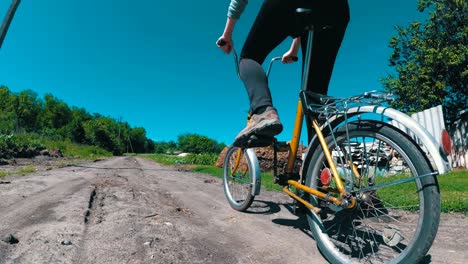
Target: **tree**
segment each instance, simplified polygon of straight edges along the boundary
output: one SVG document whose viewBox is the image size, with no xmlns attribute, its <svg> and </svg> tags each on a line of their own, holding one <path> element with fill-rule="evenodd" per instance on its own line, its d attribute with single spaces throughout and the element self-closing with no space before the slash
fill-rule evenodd
<svg viewBox="0 0 468 264">
<path fill-rule="evenodd" d="M 396 75 L 390 75 L 382 80 L 385 88 L 396 95 L 397 99 L 393 106 L 405 112 L 414 113 L 441 104 L 443 105 L 445 118 L 448 124 L 456 120 L 462 110 L 468 109 L 468 91 L 467 87 L 468 79 L 467 59 L 468 53 L 468 37 L 467 4 L 465 0 L 419 0 L 417 8 L 421 12 L 428 12 L 428 19 L 423 22 L 414 21 L 406 27 L 396 26 L 398 35 L 391 38 L 389 46 L 394 50 L 389 60 L 391 66 L 395 67 Z"/>
<path fill-rule="evenodd" d="M 36 131 L 38 127 L 38 118 L 40 113 L 42 109 L 41 110 L 42 105 L 40 101 L 37 97 L 37 93 L 31 90 L 24 90 L 15 97 L 16 101 L 16 114 L 18 118 L 18 126 L 22 129 L 26 131 Z"/>
<path fill-rule="evenodd" d="M 145 151 L 143 152 L 148 153 L 155 153 L 155 143 L 154 141 L 150 139 L 146 139 L 145 146 Z"/>
<path fill-rule="evenodd" d="M 146 130 L 143 128 L 138 127 L 131 129 L 129 134 L 131 143 L 133 148 L 134 153 L 144 153 L 145 151 L 145 144 L 147 139 L 146 136 Z"/>
<path fill-rule="evenodd" d="M 66 137 L 77 143 L 85 143 L 86 141 L 85 131 L 83 125 L 86 121 L 88 121 L 92 119 L 92 117 L 86 110 L 82 108 L 72 107 L 71 112 L 72 117 L 71 122 L 67 124 L 66 129 L 67 130 Z"/>
<path fill-rule="evenodd" d="M 14 112 L 7 112 L 0 109 L 0 134 L 8 134 L 13 132 L 16 128 L 16 116 Z"/>
<path fill-rule="evenodd" d="M 126 151 L 131 151 L 139 153 L 153 153 L 156 148 L 156 143 L 146 137 L 146 130 L 141 127 L 132 128 L 127 122 L 118 122 L 114 119 L 102 115 L 98 113 L 90 114 L 84 108 L 70 107 L 64 102 L 56 98 L 50 94 L 45 94 L 44 99 L 38 98 L 38 94 L 30 90 L 25 90 L 18 93 L 13 93 L 6 87 L 0 85 L 0 134 L 21 133 L 27 133 L 31 132 L 38 133 L 43 137 L 55 140 L 68 140 L 77 143 L 94 145 L 105 149 L 119 155 Z M 171 149 L 176 150 L 176 144 L 172 141 Z"/>
<path fill-rule="evenodd" d="M 44 99 L 45 99 L 44 106 L 41 117 L 42 127 L 46 128 L 50 128 L 57 129 L 62 127 L 66 125 L 71 121 L 72 117 L 72 113 L 68 105 L 62 101 L 56 98 L 50 94 L 45 94 Z"/>
<path fill-rule="evenodd" d="M 0 110 L 2 110 L 6 112 L 12 112 L 16 109 L 14 109 L 14 104 L 13 95 L 8 88 L 4 86 L 0 86 Z"/>
<path fill-rule="evenodd" d="M 177 143 L 173 141 L 165 142 L 166 141 L 162 141 L 160 142 L 154 142 L 154 153 L 165 154 L 169 153 L 173 153 L 177 148 Z"/>
<path fill-rule="evenodd" d="M 17 126 L 17 116 L 15 110 L 14 96 L 7 87 L 0 86 L 0 133 L 5 133 L 3 134 L 11 133 L 16 130 Z"/>
<path fill-rule="evenodd" d="M 94 145 L 105 149 L 112 152 L 115 155 L 121 155 L 124 151 L 125 148 L 121 140 L 119 139 L 118 134 L 119 127 L 118 123 L 114 120 L 110 118 L 101 117 L 94 119 L 90 120 L 83 123 L 83 127 L 85 132 L 85 137 L 88 144 Z"/>
<path fill-rule="evenodd" d="M 222 144 L 218 144 L 218 142 L 205 136 L 203 136 L 196 134 L 184 134 L 178 136 L 178 146 L 180 151 L 198 154 L 203 153 L 219 153 L 225 145 Z"/>
</svg>

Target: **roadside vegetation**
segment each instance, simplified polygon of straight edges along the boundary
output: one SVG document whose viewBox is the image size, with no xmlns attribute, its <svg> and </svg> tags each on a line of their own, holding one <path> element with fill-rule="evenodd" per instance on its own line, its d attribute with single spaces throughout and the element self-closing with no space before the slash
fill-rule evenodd
<svg viewBox="0 0 468 264">
<path fill-rule="evenodd" d="M 468 170 L 458 170 L 437 177 L 441 195 L 442 207 L 442 211 L 447 213 L 450 212 L 461 212 L 467 215 L 468 211 Z M 415 183 L 404 184 L 381 189 L 378 194 L 381 197 L 390 204 L 395 205 L 408 207 L 414 205 L 417 201 L 414 192 L 416 188 Z M 411 195 L 407 194 L 411 193 Z"/>
<path fill-rule="evenodd" d="M 47 150 L 50 152 L 55 150 L 60 152 L 60 154 L 66 157 L 75 158 L 92 159 L 112 156 L 112 153 L 96 146 L 83 145 L 72 142 L 68 140 L 61 141 L 48 139 L 32 133 L 28 133 L 26 134 L 20 134 L 0 135 L 0 159 L 23 158 L 30 158 L 39 155 L 43 150 Z"/>
<path fill-rule="evenodd" d="M 441 193 L 442 207 L 442 212 L 449 213 L 456 212 L 468 214 L 468 170 L 458 170 L 438 177 L 438 181 Z M 190 159 L 185 159 L 180 157 L 168 155 L 146 155 L 144 156 L 166 165 L 191 164 L 188 167 L 191 171 L 208 174 L 223 179 L 223 173 L 222 169 L 213 165 L 216 159 L 210 164 L 201 164 L 190 162 Z M 393 205 L 405 207 L 413 205 L 414 201 L 406 199 L 408 189 L 414 186 L 406 186 L 399 185 L 398 188 L 387 188 L 388 190 L 382 189 L 381 192 L 386 197 L 385 200 L 390 201 Z M 273 177 L 272 173 L 262 173 L 262 189 L 269 190 L 281 191 L 282 187 L 273 183 Z"/>
<path fill-rule="evenodd" d="M 189 154 L 185 156 L 170 155 L 164 154 L 144 154 L 143 156 L 151 159 L 159 163 L 167 165 L 211 165 L 215 163 L 218 156 L 218 154 L 214 153 L 204 153 L 202 154 Z"/>
<path fill-rule="evenodd" d="M 36 170 L 35 168 L 31 166 L 26 166 L 28 167 L 17 169 L 19 170 L 10 171 L 6 172 L 0 171 L 0 178 L 6 176 L 12 175 L 16 175 L 19 174 L 19 175 L 31 173 L 35 172 Z"/>
<path fill-rule="evenodd" d="M 103 116 L 97 113 L 92 114 L 81 108 L 68 106 L 67 104 L 50 94 L 45 94 L 43 98 L 38 97 L 37 93 L 31 90 L 25 90 L 18 93 L 11 92 L 6 86 L 0 86 L 0 135 L 7 136 L 13 135 L 18 138 L 33 136 L 32 138 L 41 140 L 40 143 L 44 145 L 44 140 L 58 142 L 68 142 L 80 145 L 85 145 L 94 146 L 116 155 L 120 155 L 125 152 L 146 153 L 154 153 L 154 142 L 146 137 L 146 132 L 144 128 L 138 127 L 132 127 L 126 122 Z M 96 150 L 88 150 L 92 152 Z"/>
<path fill-rule="evenodd" d="M 169 165 L 211 165 L 215 164 L 219 154 L 224 148 L 225 144 L 216 142 L 217 141 L 201 135 L 188 133 L 180 135 L 179 134 L 177 142 L 173 141 L 165 142 L 154 142 L 155 150 L 155 154 L 148 154 L 144 156 L 162 164 Z"/>
<path fill-rule="evenodd" d="M 86 145 L 77 144 L 70 141 L 64 141 L 44 140 L 44 144 L 47 149 L 56 149 L 60 150 L 65 157 L 68 157 L 84 159 L 95 159 L 114 156 L 113 154 L 106 150 L 99 147 Z"/>
<path fill-rule="evenodd" d="M 468 214 L 468 170 L 456 171 L 438 177 L 438 181 L 441 194 L 442 212 L 447 213 L 457 212 L 461 213 Z M 407 199 L 399 199 L 402 198 L 408 197 L 406 193 L 407 189 L 400 186 L 397 188 L 388 188 L 389 191 L 382 189 L 383 194 L 388 202 L 387 197 L 392 197 L 392 204 L 396 206 L 402 206 L 402 207 L 414 205 L 414 202 Z M 214 166 L 197 165 L 191 167 L 191 171 L 209 174 L 219 178 L 223 177 L 222 169 Z M 273 177 L 272 173 L 262 173 L 262 189 L 281 191 L 282 187 L 273 183 Z"/>
</svg>

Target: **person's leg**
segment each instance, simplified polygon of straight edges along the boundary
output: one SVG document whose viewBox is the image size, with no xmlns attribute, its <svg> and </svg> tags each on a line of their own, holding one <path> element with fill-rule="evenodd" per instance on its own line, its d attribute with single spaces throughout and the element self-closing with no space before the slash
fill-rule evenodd
<svg viewBox="0 0 468 264">
<path fill-rule="evenodd" d="M 314 42 L 312 48 L 312 55 L 311 64 L 309 68 L 309 81 L 306 90 L 312 91 L 326 95 L 328 91 L 329 84 L 334 66 L 335 60 L 343 38 L 350 18 L 347 0 L 329 0 L 325 5 L 321 1 L 318 5 L 316 1 L 311 8 L 319 9 L 319 14 L 324 15 L 317 18 L 324 24 L 331 25 L 330 29 L 314 33 Z M 302 55 L 304 64 L 308 33 L 304 32 L 301 36 Z M 308 137 L 309 142 L 315 133 L 310 122 L 306 122 Z M 324 6 L 331 3 L 331 6 Z"/>
<path fill-rule="evenodd" d="M 307 90 L 323 94 L 328 94 L 328 88 L 338 51 L 341 45 L 349 19 L 349 9 L 347 0 L 335 0 L 333 1 L 327 1 L 326 4 L 320 5 L 314 8 L 320 8 L 320 14 L 323 14 L 327 25 L 329 24 L 331 27 L 327 29 L 314 32 L 311 63 L 309 70 L 309 82 L 307 88 Z M 307 41 L 307 37 L 302 37 L 303 56 L 305 56 L 305 51 Z"/>
<path fill-rule="evenodd" d="M 239 70 L 240 76 L 246 88 L 250 103 L 250 112 L 253 114 L 258 113 L 258 110 L 264 107 L 271 106 L 273 105 L 271 94 L 268 86 L 268 82 L 267 77 L 261 65 L 255 60 L 246 58 L 242 58 L 240 61 Z"/>
<path fill-rule="evenodd" d="M 255 21 L 245 42 L 241 54 L 240 69 L 240 76 L 244 83 L 250 100 L 250 112 L 253 114 L 249 124 L 235 138 L 234 145 L 243 147 L 249 144 L 249 139 L 254 135 L 270 138 L 278 134 L 282 131 L 283 127 L 274 108 L 266 74 L 261 66 L 268 54 L 288 36 L 293 26 L 293 22 L 290 18 L 294 13 L 295 8 L 289 1 L 277 0 L 265 0 Z"/>
<path fill-rule="evenodd" d="M 240 69 L 240 76 L 244 83 L 250 100 L 250 112 L 255 113 L 260 109 L 273 105 L 267 77 L 261 65 L 270 52 L 276 47 L 290 34 L 292 22 L 290 18 L 294 13 L 294 6 L 290 3 L 295 1 L 271 0 L 265 0 L 244 44 L 241 54 Z"/>
</svg>

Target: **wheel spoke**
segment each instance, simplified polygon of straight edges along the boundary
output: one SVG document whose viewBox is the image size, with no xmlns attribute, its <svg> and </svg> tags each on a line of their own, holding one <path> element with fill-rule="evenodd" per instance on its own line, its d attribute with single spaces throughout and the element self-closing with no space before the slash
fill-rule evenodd
<svg viewBox="0 0 468 264">
<path fill-rule="evenodd" d="M 344 129 L 336 129 L 333 141 L 331 136 L 326 138 L 330 149 L 334 151 L 332 156 L 347 189 L 357 202 L 353 209 L 345 209 L 315 197 L 311 197 L 311 202 L 322 210 L 321 217 L 322 225 L 318 225 L 309 220 L 316 241 L 324 240 L 328 243 L 319 243 L 322 250 L 327 252 L 327 256 L 332 256 L 333 263 L 346 259 L 361 263 L 384 263 L 400 258 L 408 263 L 413 261 L 405 259 L 409 256 L 416 257 L 407 251 L 417 250 L 424 253 L 412 260 L 417 261 L 429 248 L 426 244 L 422 250 L 415 241 L 427 240 L 433 241 L 436 229 L 431 229 L 431 222 L 438 221 L 439 213 L 430 214 L 437 219 L 421 219 L 433 204 L 440 204 L 439 196 L 431 196 L 438 191 L 423 153 L 407 138 L 394 129 L 385 124 L 368 121 L 362 126 L 351 123 L 348 138 Z M 323 191 L 338 198 L 333 189 L 334 180 L 328 185 L 320 179 L 321 171 L 329 166 L 322 151 L 313 153 L 307 173 L 306 183 L 309 187 Z M 429 175 L 417 178 L 413 175 Z M 384 185 L 384 188 L 373 188 Z"/>
<path fill-rule="evenodd" d="M 243 211 L 247 209 L 252 202 L 254 197 L 251 191 L 252 189 L 252 178 L 250 173 L 251 169 L 247 159 L 247 155 L 244 151 L 234 147 L 231 147 L 226 154 L 224 169 L 224 187 L 226 196 L 230 205 L 236 210 Z"/>
</svg>

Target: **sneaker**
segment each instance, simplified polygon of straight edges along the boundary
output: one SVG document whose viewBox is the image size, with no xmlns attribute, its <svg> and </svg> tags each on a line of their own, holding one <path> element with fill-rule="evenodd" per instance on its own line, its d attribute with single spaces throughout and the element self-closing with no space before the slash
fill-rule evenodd
<svg viewBox="0 0 468 264">
<path fill-rule="evenodd" d="M 237 147 L 244 147 L 249 140 L 252 135 L 258 135 L 262 137 L 268 138 L 272 138 L 283 130 L 283 127 L 280 121 L 276 110 L 272 107 L 267 109 L 267 110 L 260 114 L 253 114 L 248 124 L 236 137 L 233 145 Z"/>
</svg>

